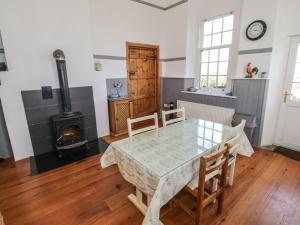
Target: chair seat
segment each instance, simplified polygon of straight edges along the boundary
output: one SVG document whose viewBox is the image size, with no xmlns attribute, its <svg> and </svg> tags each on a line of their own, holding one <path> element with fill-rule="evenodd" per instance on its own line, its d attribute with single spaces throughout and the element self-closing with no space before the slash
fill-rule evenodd
<svg viewBox="0 0 300 225">
<path fill-rule="evenodd" d="M 194 190 L 198 188 L 198 184 L 199 176 L 195 176 L 197 177 L 194 177 L 192 181 L 187 185 L 189 189 L 190 188 L 192 190 Z M 236 158 L 236 156 L 232 154 L 229 155 L 228 164 L 230 165 Z"/>
</svg>

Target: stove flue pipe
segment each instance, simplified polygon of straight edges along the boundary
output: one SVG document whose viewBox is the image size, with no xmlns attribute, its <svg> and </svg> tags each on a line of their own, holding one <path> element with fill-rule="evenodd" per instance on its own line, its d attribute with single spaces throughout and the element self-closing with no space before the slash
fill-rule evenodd
<svg viewBox="0 0 300 225">
<path fill-rule="evenodd" d="M 61 91 L 63 107 L 64 114 L 67 115 L 73 114 L 72 111 L 72 107 L 71 103 L 69 87 L 68 82 L 67 74 L 65 57 L 63 51 L 59 49 L 58 49 L 53 52 L 53 55 L 56 61 L 58 73 L 60 87 Z"/>
</svg>

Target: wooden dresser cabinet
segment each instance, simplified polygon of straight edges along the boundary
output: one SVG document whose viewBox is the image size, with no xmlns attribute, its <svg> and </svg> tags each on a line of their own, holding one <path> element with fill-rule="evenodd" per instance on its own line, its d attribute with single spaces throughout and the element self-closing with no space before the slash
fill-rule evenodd
<svg viewBox="0 0 300 225">
<path fill-rule="evenodd" d="M 132 101 L 128 98 L 122 98 L 120 99 L 109 99 L 108 101 L 109 115 L 110 129 L 111 135 L 116 136 L 122 135 L 127 133 L 127 118 L 132 118 Z"/>
</svg>

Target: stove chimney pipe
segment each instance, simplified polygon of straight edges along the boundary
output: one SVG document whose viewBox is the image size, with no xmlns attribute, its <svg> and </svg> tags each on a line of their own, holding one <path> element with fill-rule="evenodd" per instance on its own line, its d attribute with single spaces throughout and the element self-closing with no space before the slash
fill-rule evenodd
<svg viewBox="0 0 300 225">
<path fill-rule="evenodd" d="M 63 109 L 65 115 L 72 115 L 72 109 L 70 95 L 69 87 L 68 82 L 67 74 L 65 57 L 63 51 L 59 49 L 58 49 L 53 52 L 53 55 L 56 61 L 58 73 L 60 88 L 62 97 Z"/>
</svg>

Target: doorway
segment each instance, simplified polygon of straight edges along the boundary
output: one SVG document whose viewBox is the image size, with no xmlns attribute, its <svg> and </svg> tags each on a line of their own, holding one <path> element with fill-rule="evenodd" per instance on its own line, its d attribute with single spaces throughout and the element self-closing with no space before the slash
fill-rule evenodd
<svg viewBox="0 0 300 225">
<path fill-rule="evenodd" d="M 155 112 L 159 113 L 160 105 L 160 87 L 159 64 L 159 46 L 153 45 L 126 42 L 127 52 L 127 64 L 128 86 L 128 95 L 132 102 L 132 117 L 135 118 L 145 116 L 151 114 Z"/>
<path fill-rule="evenodd" d="M 290 49 L 287 66 L 287 70 L 284 87 L 284 91 L 281 105 L 278 123 L 277 130 L 276 138 L 275 139 L 276 145 L 298 151 L 300 152 L 300 140 L 299 136 L 300 132 L 300 73 L 300 36 L 292 37 L 290 47 Z"/>
</svg>

